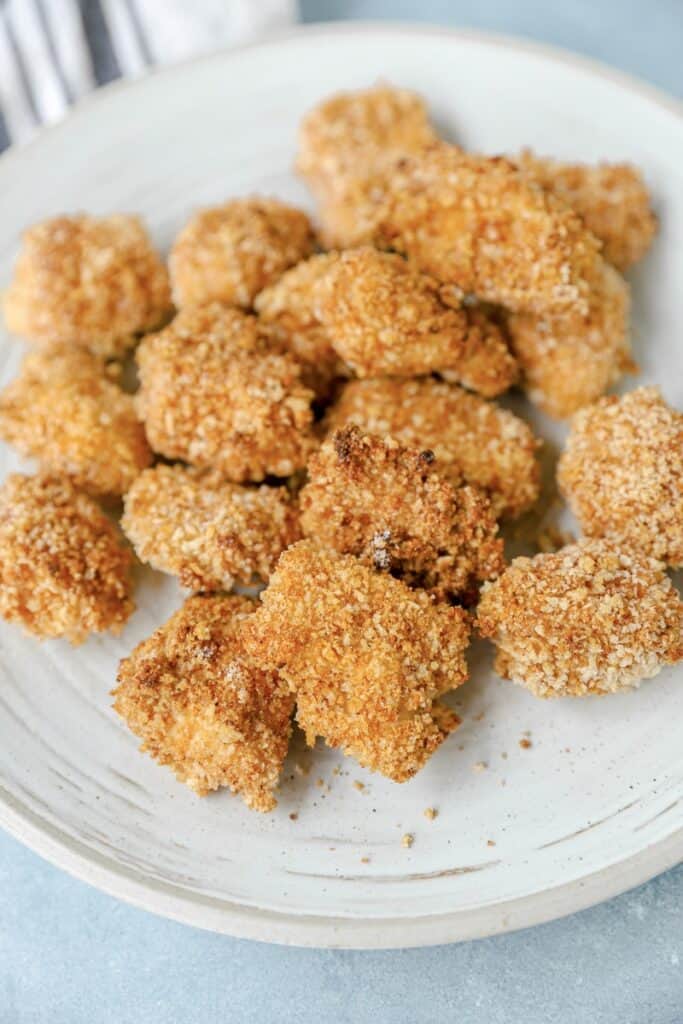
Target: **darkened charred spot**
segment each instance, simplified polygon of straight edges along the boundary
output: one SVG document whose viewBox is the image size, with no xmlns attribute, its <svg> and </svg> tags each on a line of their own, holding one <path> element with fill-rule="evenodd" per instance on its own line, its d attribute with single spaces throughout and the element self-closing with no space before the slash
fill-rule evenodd
<svg viewBox="0 0 683 1024">
<path fill-rule="evenodd" d="M 435 461 L 435 453 L 431 450 L 427 449 L 422 451 L 419 456 L 419 459 L 423 462 L 428 465 Z"/>
<path fill-rule="evenodd" d="M 349 425 L 335 432 L 332 439 L 336 454 L 340 462 L 344 463 L 349 461 L 356 447 L 361 436 L 361 432 L 357 426 L 353 425 Z"/>
</svg>

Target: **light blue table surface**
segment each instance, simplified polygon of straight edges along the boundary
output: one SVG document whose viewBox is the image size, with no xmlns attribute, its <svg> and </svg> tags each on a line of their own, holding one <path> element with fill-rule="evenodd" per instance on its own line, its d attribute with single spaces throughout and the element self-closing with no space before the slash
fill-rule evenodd
<svg viewBox="0 0 683 1024">
<path fill-rule="evenodd" d="M 214 1021 L 267 1024 L 347 1024 L 422 1024 L 443 1021 L 474 1024 L 683 1024 L 683 866 L 630 893 L 568 919 L 507 936 L 435 949 L 372 953 L 286 949 L 199 932 L 130 908 L 66 876 L 0 833 L 0 1024 L 210 1024 Z M 528 36 L 596 57 L 649 80 L 680 96 L 683 91 L 683 2 L 679 0 L 457 0 L 301 0 L 302 13 L 307 21 L 347 18 L 418 19 Z"/>
</svg>

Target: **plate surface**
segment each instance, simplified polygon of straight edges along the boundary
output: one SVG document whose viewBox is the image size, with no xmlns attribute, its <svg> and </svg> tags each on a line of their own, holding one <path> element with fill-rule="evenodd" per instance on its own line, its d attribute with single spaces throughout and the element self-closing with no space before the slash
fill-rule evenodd
<svg viewBox="0 0 683 1024">
<path fill-rule="evenodd" d="M 637 692 L 601 699 L 544 703 L 492 675 L 488 650 L 472 651 L 472 680 L 456 694 L 464 724 L 414 781 L 398 788 L 319 747 L 309 777 L 294 772 L 306 754 L 300 746 L 289 760 L 277 812 L 260 817 L 225 792 L 201 801 L 136 750 L 136 742 L 111 711 L 109 698 L 118 660 L 168 616 L 181 600 L 181 591 L 166 577 L 140 570 L 137 612 L 120 639 L 94 639 L 76 650 L 60 642 L 39 644 L 4 624 L 0 628 L 0 821 L 8 830 L 65 869 L 119 897 L 194 925 L 265 940 L 311 945 L 372 947 L 409 946 L 457 940 L 521 927 L 577 910 L 637 884 L 679 860 L 683 850 L 683 671 L 669 669 Z M 366 86 L 381 77 L 424 93 L 443 132 L 473 149 L 513 152 L 523 145 L 572 159 L 631 159 L 643 168 L 656 197 L 663 227 L 653 252 L 634 276 L 635 346 L 645 380 L 659 382 L 668 400 L 683 407 L 683 122 L 674 101 L 577 58 L 511 41 L 416 27 L 325 26 L 209 58 L 103 91 L 29 146 L 0 160 L 3 232 L 0 241 L 0 287 L 8 282 L 21 228 L 35 220 L 62 211 L 140 211 L 164 247 L 193 208 L 236 194 L 265 191 L 309 206 L 308 196 L 291 173 L 298 119 L 313 103 L 335 89 Z M 1 383 L 15 374 L 23 346 L 3 336 L 0 343 Z M 557 444 L 563 431 L 524 408 L 544 436 Z M 5 447 L 0 452 L 1 475 L 21 464 Z M 519 740 L 528 730 L 533 747 L 521 750 Z M 400 845 L 406 831 L 416 837 L 410 849 Z M 424 818 L 427 806 L 439 808 L 437 820 Z"/>
</svg>

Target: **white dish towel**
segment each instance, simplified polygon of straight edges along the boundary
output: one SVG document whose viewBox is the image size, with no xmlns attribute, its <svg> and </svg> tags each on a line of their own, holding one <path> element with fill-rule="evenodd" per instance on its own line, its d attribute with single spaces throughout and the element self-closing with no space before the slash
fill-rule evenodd
<svg viewBox="0 0 683 1024">
<path fill-rule="evenodd" d="M 60 120 L 70 105 L 87 92 L 114 79 L 142 74 L 152 66 L 169 63 L 258 37 L 263 32 L 283 27 L 297 20 L 297 0 L 0 0 L 0 148 L 29 139 L 42 124 Z"/>
</svg>

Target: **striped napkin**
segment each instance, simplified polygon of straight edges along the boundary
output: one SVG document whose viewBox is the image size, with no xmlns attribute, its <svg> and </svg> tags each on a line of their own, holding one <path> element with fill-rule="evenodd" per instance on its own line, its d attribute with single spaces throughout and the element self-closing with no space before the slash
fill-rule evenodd
<svg viewBox="0 0 683 1024">
<path fill-rule="evenodd" d="M 286 26 L 296 20 L 297 0 L 0 0 L 0 148 L 29 139 L 43 123 L 58 121 L 74 101 L 97 86 L 121 77 L 137 76 L 155 65 L 165 64 L 257 37 L 262 32 Z"/>
</svg>

